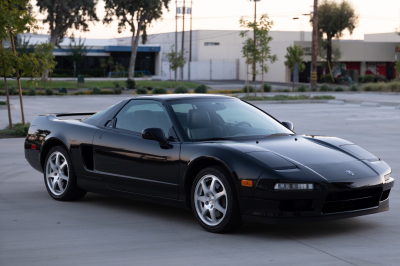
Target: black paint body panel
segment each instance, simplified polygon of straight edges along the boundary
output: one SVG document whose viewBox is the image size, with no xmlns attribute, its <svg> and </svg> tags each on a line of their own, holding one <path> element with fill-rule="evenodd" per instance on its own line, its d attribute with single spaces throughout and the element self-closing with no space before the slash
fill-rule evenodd
<svg viewBox="0 0 400 266">
<path fill-rule="evenodd" d="M 241 213 L 244 220 L 271 223 L 293 223 L 344 218 L 374 213 L 389 210 L 389 199 L 384 195 L 389 195 L 389 190 L 393 187 L 394 181 L 390 176 L 391 170 L 387 164 L 375 156 L 365 153 L 352 143 L 341 139 L 332 137 L 295 135 L 270 137 L 237 141 L 204 141 L 194 142 L 188 141 L 180 130 L 167 101 L 187 97 L 202 97 L 217 98 L 223 96 L 174 96 L 149 96 L 140 98 L 159 101 L 165 105 L 178 138 L 169 141 L 170 149 L 162 149 L 157 141 L 142 139 L 140 134 L 105 127 L 106 125 L 130 99 L 125 100 L 112 107 L 96 120 L 75 120 L 53 114 L 39 116 L 33 121 L 25 142 L 25 157 L 34 169 L 42 172 L 46 153 L 53 145 L 62 145 L 70 154 L 78 181 L 78 186 L 92 192 L 114 195 L 183 207 L 190 207 L 190 187 L 199 166 L 217 165 L 223 167 L 232 179 L 239 199 Z M 274 187 L 276 183 L 313 183 L 315 188 L 313 191 L 276 191 Z M 365 206 L 360 203 L 360 207 L 373 206 L 365 209 L 353 209 L 358 207 L 347 202 L 354 196 L 357 203 L 359 195 L 369 194 L 371 201 Z M 241 180 L 250 180 L 255 184 L 251 187 L 241 186 Z M 330 197 L 342 197 L 338 206 L 329 201 Z M 322 211 L 329 209 L 334 210 L 351 210 L 326 214 Z M 354 176 L 346 175 L 346 169 L 355 172 Z"/>
</svg>

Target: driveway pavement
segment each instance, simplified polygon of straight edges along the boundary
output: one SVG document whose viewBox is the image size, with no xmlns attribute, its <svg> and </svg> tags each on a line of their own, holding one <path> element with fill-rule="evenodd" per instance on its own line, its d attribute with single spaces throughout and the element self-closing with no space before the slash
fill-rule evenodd
<svg viewBox="0 0 400 266">
<path fill-rule="evenodd" d="M 52 265 L 250 265 L 343 266 L 348 265 L 369 266 L 384 265 L 389 266 L 400 265 L 400 185 L 397 180 L 390 196 L 391 211 L 378 214 L 335 221 L 286 226 L 245 223 L 240 229 L 232 233 L 220 235 L 205 232 L 197 223 L 190 211 L 153 204 L 90 193 L 79 202 L 58 202 L 50 198 L 43 183 L 43 176 L 28 165 L 23 154 L 23 139 L 5 139 L 0 141 L 0 265 Z M 400 111 L 389 107 L 369 108 L 356 105 L 300 104 L 288 105 L 258 105 L 277 118 L 294 122 L 295 132 L 338 136 L 357 143 L 379 156 L 392 166 L 394 179 L 400 179 Z M 28 119 L 32 121 L 33 117 L 40 113 L 66 111 L 101 109 L 121 99 L 115 96 L 109 98 L 101 97 L 74 97 L 73 102 L 55 98 L 49 103 L 44 96 L 25 100 Z"/>
</svg>

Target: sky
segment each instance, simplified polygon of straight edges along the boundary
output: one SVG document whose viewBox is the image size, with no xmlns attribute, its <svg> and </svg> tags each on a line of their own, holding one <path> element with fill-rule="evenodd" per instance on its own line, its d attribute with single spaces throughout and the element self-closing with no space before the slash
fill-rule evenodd
<svg viewBox="0 0 400 266">
<path fill-rule="evenodd" d="M 252 20 L 254 16 L 254 2 L 247 0 L 193 0 L 193 11 L 192 30 L 210 29 L 223 30 L 240 30 L 238 21 L 242 15 Z M 349 2 L 353 5 L 359 17 L 359 24 L 351 36 L 347 31 L 342 39 L 363 39 L 365 34 L 372 33 L 393 32 L 400 27 L 400 0 L 350 0 Z M 309 21 L 309 17 L 302 14 L 309 14 L 312 10 L 313 0 L 262 0 L 256 4 L 258 17 L 262 14 L 267 13 L 274 22 L 273 31 L 312 31 Z M 85 32 L 74 31 L 76 37 L 80 36 L 84 38 L 99 39 L 125 37 L 132 36 L 129 27 L 119 35 L 117 29 L 117 22 L 115 21 L 108 26 L 98 22 L 95 24 L 90 24 L 90 32 Z M 163 15 L 163 19 L 153 23 L 147 33 L 151 34 L 175 31 L 175 1 L 170 1 L 169 10 L 164 10 Z M 98 0 L 97 13 L 99 18 L 102 19 L 105 13 L 103 0 Z M 185 30 L 189 30 L 190 20 L 188 14 L 185 17 Z M 182 31 L 182 19 L 178 19 L 178 30 Z M 47 33 L 46 27 L 38 33 Z M 178 6 L 183 6 L 183 0 L 178 2 Z M 190 6 L 190 0 L 186 0 L 186 6 Z M 43 15 L 38 14 L 36 18 L 43 18 Z M 293 17 L 299 17 L 295 21 Z M 34 0 L 31 4 L 35 4 Z"/>
</svg>

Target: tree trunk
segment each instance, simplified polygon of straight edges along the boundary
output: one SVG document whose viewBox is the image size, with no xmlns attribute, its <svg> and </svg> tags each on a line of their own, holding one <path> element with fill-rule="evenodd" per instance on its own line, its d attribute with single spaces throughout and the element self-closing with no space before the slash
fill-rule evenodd
<svg viewBox="0 0 400 266">
<path fill-rule="evenodd" d="M 129 78 L 134 78 L 135 69 L 135 65 L 137 53 L 138 43 L 139 43 L 140 33 L 143 21 L 142 18 L 138 20 L 138 24 L 137 26 L 136 33 L 132 33 L 131 46 L 132 50 L 129 68 Z"/>
<path fill-rule="evenodd" d="M 327 41 L 327 62 L 329 62 L 329 64 L 332 68 L 332 41 L 331 37 L 328 36 Z"/>
<path fill-rule="evenodd" d="M 17 80 L 17 84 L 19 93 L 20 103 L 21 112 L 22 120 L 23 125 L 25 125 L 25 120 L 24 113 L 22 96 L 22 92 L 20 80 L 19 69 L 18 62 L 16 62 L 15 65 L 16 74 Z M 12 46 L 13 52 L 16 57 L 17 55 L 14 40 L 11 30 L 9 32 Z"/>
<path fill-rule="evenodd" d="M 10 102 L 8 86 L 6 76 L 4 60 L 3 58 L 3 65 L 4 77 L 5 89 L 7 102 L 8 114 L 9 124 L 9 128 L 11 131 L 13 127 L 12 124 L 11 111 L 10 106 Z M 2 42 L 3 41 L 0 41 L 0 45 L 3 45 Z"/>
<path fill-rule="evenodd" d="M 51 32 L 50 43 L 54 44 L 54 48 L 56 44 L 58 39 L 58 35 L 53 33 L 52 34 Z M 46 81 L 49 76 L 49 70 L 45 69 L 47 70 L 44 70 L 44 72 L 43 77 L 45 81 Z"/>
<path fill-rule="evenodd" d="M 261 87 L 262 93 L 262 97 L 264 97 L 264 70 L 263 65 L 264 61 L 263 59 L 261 64 L 262 70 L 261 69 L 262 73 L 262 80 Z M 264 54 L 262 54 L 262 58 L 264 58 Z"/>
<path fill-rule="evenodd" d="M 257 95 L 256 82 L 256 78 L 254 78 L 254 94 L 255 98 Z"/>
<path fill-rule="evenodd" d="M 248 60 L 248 53 L 247 55 L 247 62 L 246 60 L 247 64 L 247 74 L 246 72 L 247 82 L 246 80 L 247 84 L 247 97 L 249 97 L 249 80 L 248 76 L 249 72 L 248 71 L 249 67 Z"/>
<path fill-rule="evenodd" d="M 172 89 L 172 85 L 171 74 L 171 65 L 169 65 L 169 70 L 170 84 L 170 89 Z"/>
</svg>

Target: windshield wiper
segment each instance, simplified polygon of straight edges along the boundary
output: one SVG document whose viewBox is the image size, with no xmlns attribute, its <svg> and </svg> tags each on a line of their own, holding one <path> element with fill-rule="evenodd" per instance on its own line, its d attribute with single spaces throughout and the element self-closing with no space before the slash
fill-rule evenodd
<svg viewBox="0 0 400 266">
<path fill-rule="evenodd" d="M 221 140 L 232 140 L 229 138 L 210 138 L 206 139 L 202 139 L 198 141 L 206 141 Z"/>
</svg>

